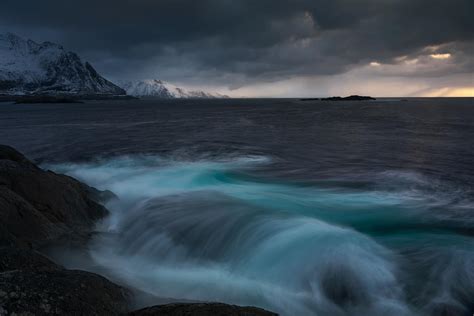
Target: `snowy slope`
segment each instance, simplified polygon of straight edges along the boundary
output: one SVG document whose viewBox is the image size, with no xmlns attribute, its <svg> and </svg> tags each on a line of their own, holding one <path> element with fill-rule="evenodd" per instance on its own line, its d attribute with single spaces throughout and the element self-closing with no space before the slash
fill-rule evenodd
<svg viewBox="0 0 474 316">
<path fill-rule="evenodd" d="M 118 85 L 124 89 L 127 93 L 129 95 L 140 97 L 171 98 L 226 98 L 227 96 L 215 93 L 210 93 L 202 91 L 190 91 L 160 80 L 152 79 L 147 80 L 119 81 Z"/>
<path fill-rule="evenodd" d="M 84 63 L 76 53 L 64 51 L 63 47 L 53 43 L 45 42 L 40 44 L 31 40 L 27 40 L 11 33 L 0 34 L 0 94 L 89 94 L 107 94 L 118 95 L 125 94 L 125 91 L 99 75 L 89 63 Z"/>
</svg>

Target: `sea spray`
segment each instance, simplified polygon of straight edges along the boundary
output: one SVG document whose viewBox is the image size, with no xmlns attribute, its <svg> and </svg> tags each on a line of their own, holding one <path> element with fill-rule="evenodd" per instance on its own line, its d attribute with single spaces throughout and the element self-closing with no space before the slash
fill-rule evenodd
<svg viewBox="0 0 474 316">
<path fill-rule="evenodd" d="M 372 188 L 364 190 L 326 183 L 307 185 L 248 176 L 252 169 L 272 161 L 265 157 L 248 157 L 186 161 L 153 156 L 140 155 L 107 159 L 89 163 L 56 165 L 51 168 L 74 176 L 98 188 L 113 190 L 120 198 L 108 205 L 112 212 L 103 229 L 109 233 L 96 237 L 91 246 L 91 256 L 113 277 L 143 291 L 157 296 L 191 300 L 217 301 L 245 305 L 255 305 L 287 315 L 428 315 L 443 308 L 456 308 L 462 311 L 469 303 L 469 297 L 474 297 L 473 274 L 469 267 L 474 255 L 472 241 L 438 225 L 440 220 L 428 212 L 428 206 L 433 205 L 433 196 L 426 193 L 418 176 L 407 175 L 395 176 L 393 171 L 375 175 Z M 379 186 L 381 178 L 389 184 Z M 433 234 L 433 229 L 441 229 L 441 233 Z"/>
</svg>

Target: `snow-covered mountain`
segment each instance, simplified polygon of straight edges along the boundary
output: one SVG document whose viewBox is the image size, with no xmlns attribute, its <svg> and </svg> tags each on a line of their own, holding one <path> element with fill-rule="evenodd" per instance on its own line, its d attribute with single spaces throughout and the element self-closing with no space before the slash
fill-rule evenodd
<svg viewBox="0 0 474 316">
<path fill-rule="evenodd" d="M 146 80 L 119 81 L 117 84 L 124 89 L 127 93 L 129 95 L 140 97 L 167 98 L 227 98 L 227 96 L 216 93 L 210 93 L 202 91 L 192 91 L 181 88 L 164 81 L 153 79 L 149 79 Z"/>
<path fill-rule="evenodd" d="M 99 75 L 89 63 L 83 62 L 77 54 L 67 51 L 61 46 L 50 42 L 38 43 L 23 38 L 11 33 L 0 34 L 0 94 L 12 94 L 16 95 L 29 94 L 69 94 L 92 95 L 98 94 L 115 95 L 121 95 L 126 94 L 124 90 Z"/>
</svg>

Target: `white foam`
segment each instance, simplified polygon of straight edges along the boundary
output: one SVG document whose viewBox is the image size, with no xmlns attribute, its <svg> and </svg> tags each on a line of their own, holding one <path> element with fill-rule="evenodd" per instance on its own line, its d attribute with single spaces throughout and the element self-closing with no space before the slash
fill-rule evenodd
<svg viewBox="0 0 474 316">
<path fill-rule="evenodd" d="M 108 206 L 112 213 L 104 228 L 113 233 L 98 238 L 91 247 L 93 258 L 108 271 L 110 277 L 157 296 L 192 300 L 221 301 L 234 304 L 255 305 L 288 315 L 419 315 L 424 310 L 431 310 L 428 301 L 418 310 L 408 302 L 405 296 L 405 288 L 410 281 L 401 277 L 401 267 L 404 263 L 397 254 L 368 236 L 344 226 L 360 222 L 375 225 L 410 222 L 410 216 L 416 215 L 409 207 L 415 199 L 407 197 L 398 189 L 366 191 L 331 188 L 305 187 L 240 177 L 238 172 L 271 162 L 270 158 L 258 156 L 204 158 L 193 161 L 149 155 L 140 155 L 105 159 L 90 163 L 49 166 L 55 170 L 69 174 L 99 188 L 113 190 L 121 199 Z M 430 185 L 429 181 L 418 175 L 410 174 L 385 173 L 381 177 L 392 178 L 418 186 Z M 457 302 L 452 293 L 452 281 L 446 280 L 438 299 Z M 450 276 L 472 258 L 472 251 L 448 267 Z M 426 246 L 426 238 L 397 235 L 395 240 L 406 238 L 414 248 L 417 244 Z M 417 197 L 423 202 L 423 194 L 420 190 Z M 438 261 L 434 259 L 429 265 L 435 267 Z"/>
</svg>

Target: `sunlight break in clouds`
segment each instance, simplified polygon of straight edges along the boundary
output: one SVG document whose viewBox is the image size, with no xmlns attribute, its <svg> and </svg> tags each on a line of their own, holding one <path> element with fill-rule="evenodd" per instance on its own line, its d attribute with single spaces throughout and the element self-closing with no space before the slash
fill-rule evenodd
<svg viewBox="0 0 474 316">
<path fill-rule="evenodd" d="M 435 54 L 431 54 L 430 57 L 434 59 L 445 60 L 443 59 L 448 59 L 452 56 L 451 55 L 450 53 L 446 53 L 440 54 L 442 53 L 437 53 Z"/>
</svg>

